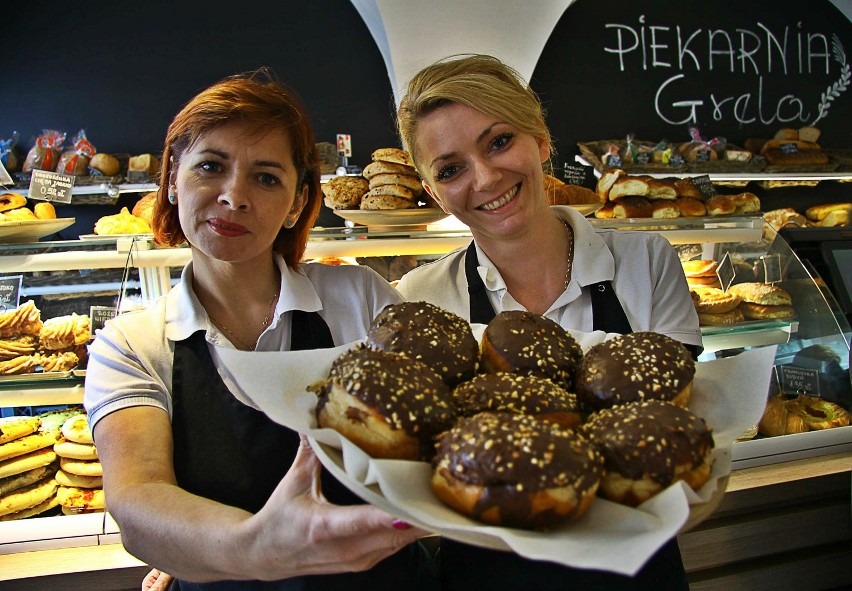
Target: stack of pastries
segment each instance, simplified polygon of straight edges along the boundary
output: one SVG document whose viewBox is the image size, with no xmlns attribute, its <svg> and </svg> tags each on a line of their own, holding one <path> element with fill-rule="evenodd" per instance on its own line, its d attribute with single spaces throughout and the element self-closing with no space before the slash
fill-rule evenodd
<svg viewBox="0 0 852 591">
<path fill-rule="evenodd" d="M 9 521 L 50 514 L 54 508 L 62 504 L 59 457 L 54 448 L 63 440 L 63 426 L 70 417 L 82 415 L 81 407 L 70 407 L 65 409 L 51 411 L 30 417 L 17 417 L 5 419 L 0 424 L 0 521 Z"/>
<path fill-rule="evenodd" d="M 420 207 L 436 207 L 435 203 L 424 190 L 419 176 L 407 151 L 396 148 L 380 148 L 371 153 L 371 161 L 363 170 L 361 176 L 337 176 L 322 185 L 325 206 L 337 210 L 385 210 L 414 209 Z"/>
<path fill-rule="evenodd" d="M 706 199 L 690 178 L 665 178 L 659 179 L 644 175 L 631 175 L 622 169 L 615 168 L 604 171 L 598 180 L 596 192 L 603 206 L 595 212 L 595 217 L 605 219 L 644 218 L 668 218 L 709 216 L 753 213 L 760 211 L 760 202 L 757 196 L 749 192 L 732 195 L 715 195 Z"/>
<path fill-rule="evenodd" d="M 317 394 L 316 418 L 319 426 L 333 428 L 374 457 L 430 462 L 432 490 L 446 505 L 475 520 L 492 525 L 543 530 L 578 519 L 599 496 L 635 507 L 680 480 L 697 489 L 709 479 L 713 438 L 705 422 L 686 408 L 695 371 L 694 361 L 682 344 L 663 335 L 646 332 L 620 336 L 590 348 L 585 354 L 569 332 L 543 316 L 521 311 L 501 312 L 487 325 L 479 343 L 466 320 L 426 302 L 409 302 L 388 306 L 377 318 L 365 341 L 342 355 L 334 363 L 327 377 L 309 388 Z"/>
<path fill-rule="evenodd" d="M 0 375 L 28 374 L 40 371 L 49 372 L 58 372 L 71 370 L 85 360 L 87 344 L 91 337 L 90 318 L 86 315 L 73 314 L 52 318 L 42 321 L 40 311 L 32 300 L 27 300 L 15 309 L 0 312 Z"/>
</svg>

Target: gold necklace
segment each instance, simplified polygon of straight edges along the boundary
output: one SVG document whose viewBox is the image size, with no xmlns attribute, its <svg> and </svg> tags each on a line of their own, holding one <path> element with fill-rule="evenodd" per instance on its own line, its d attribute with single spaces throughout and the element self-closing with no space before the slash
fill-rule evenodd
<svg viewBox="0 0 852 591">
<path fill-rule="evenodd" d="M 208 316 L 212 322 L 230 337 L 234 343 L 238 345 L 243 349 L 251 351 L 255 351 L 256 345 L 251 345 L 247 343 L 240 338 L 223 323 L 214 317 L 208 311 Z M 261 333 L 269 326 L 276 301 L 280 293 L 276 292 L 272 298 L 265 317 L 262 324 Z"/>
<path fill-rule="evenodd" d="M 568 249 L 568 266 L 566 271 L 564 289 L 567 290 L 570 282 L 573 262 L 574 248 L 574 240 L 573 231 L 569 224 L 563 219 L 559 218 L 568 233 L 568 240 L 569 244 Z"/>
</svg>

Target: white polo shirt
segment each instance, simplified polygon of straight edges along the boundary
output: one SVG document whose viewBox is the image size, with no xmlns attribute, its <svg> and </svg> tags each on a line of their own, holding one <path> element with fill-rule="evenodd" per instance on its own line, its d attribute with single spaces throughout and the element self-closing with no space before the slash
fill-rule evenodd
<svg viewBox="0 0 852 591">
<path fill-rule="evenodd" d="M 588 332 L 593 331 L 593 322 L 590 292 L 581 288 L 603 281 L 611 281 L 633 331 L 652 331 L 665 334 L 687 344 L 701 346 L 702 342 L 698 319 L 677 253 L 664 237 L 654 232 L 596 229 L 575 209 L 565 206 L 552 206 L 555 215 L 570 224 L 574 234 L 574 257 L 571 280 L 567 288 L 544 314 L 567 329 Z M 465 249 L 459 249 L 409 272 L 398 282 L 397 289 L 406 299 L 427 301 L 451 311 L 465 318 L 470 319 L 470 305 L 464 265 Z M 510 294 L 498 270 L 477 244 L 476 248 L 479 264 L 477 268 L 495 312 L 524 309 Z"/>
<path fill-rule="evenodd" d="M 183 269 L 181 280 L 173 289 L 147 309 L 125 313 L 106 323 L 90 347 L 85 386 L 84 402 L 92 429 L 103 416 L 119 409 L 142 405 L 163 408 L 171 417 L 172 407 L 171 391 L 174 343 L 185 339 L 199 330 L 204 330 L 216 363 L 215 346 L 233 347 L 211 322 L 192 290 L 192 262 Z M 258 351 L 290 350 L 290 310 L 318 312 L 327 323 L 336 346 L 363 339 L 373 318 L 387 305 L 401 301 L 401 297 L 383 278 L 367 267 L 306 264 L 296 270 L 289 268 L 281 257 L 275 257 L 281 276 L 280 294 L 271 323 L 258 339 Z M 239 396 L 239 389 L 230 384 L 226 373 L 220 372 L 228 387 L 244 403 L 251 405 L 250 401 Z"/>
</svg>

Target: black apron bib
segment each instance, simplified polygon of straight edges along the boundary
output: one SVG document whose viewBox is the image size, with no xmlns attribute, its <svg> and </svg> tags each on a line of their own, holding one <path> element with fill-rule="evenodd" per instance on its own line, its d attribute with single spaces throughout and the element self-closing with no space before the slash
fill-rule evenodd
<svg viewBox="0 0 852 591">
<path fill-rule="evenodd" d="M 446 539 L 442 539 L 440 554 L 441 559 L 442 589 L 449 591 L 468 591 L 475 589 L 518 591 L 688 591 L 689 586 L 675 537 L 659 549 L 633 578 L 609 572 L 571 568 L 554 563 L 527 559 L 514 553 L 486 549 Z M 594 330 L 624 334 L 632 330 L 609 280 L 589 286 L 592 303 Z M 488 299 L 486 288 L 477 270 L 478 263 L 474 243 L 470 243 L 465 256 L 465 267 L 471 311 L 471 322 L 487 324 L 496 314 Z"/>
<path fill-rule="evenodd" d="M 298 433 L 271 421 L 265 414 L 241 403 L 232 394 L 221 379 L 210 355 L 204 331 L 198 331 L 188 338 L 175 344 L 173 375 L 173 410 L 174 466 L 178 484 L 189 492 L 255 513 L 263 506 L 294 460 L 300 441 Z M 412 544 L 365 572 L 299 577 L 273 582 L 251 581 L 224 581 L 202 584 L 175 580 L 171 590 L 249 590 L 302 591 L 339 589 L 344 590 L 399 591 L 401 582 L 413 589 L 431 589 L 428 579 L 433 570 L 428 555 L 419 544 Z M 319 314 L 294 311 L 291 332 L 291 350 L 332 348 L 334 344 L 329 328 Z M 322 475 L 322 491 L 330 502 L 343 505 L 360 504 L 364 502 L 323 470 Z M 423 583 L 417 587 L 418 575 Z"/>
</svg>

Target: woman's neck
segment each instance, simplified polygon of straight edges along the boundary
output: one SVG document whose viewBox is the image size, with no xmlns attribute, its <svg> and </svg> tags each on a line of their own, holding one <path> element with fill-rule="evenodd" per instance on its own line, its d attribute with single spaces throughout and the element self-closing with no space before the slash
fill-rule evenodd
<svg viewBox="0 0 852 591">
<path fill-rule="evenodd" d="M 239 349 L 253 349 L 259 336 L 273 320 L 272 315 L 279 296 L 281 279 L 279 270 L 272 257 L 262 257 L 261 259 L 236 263 L 204 260 L 193 261 L 193 289 L 212 323 Z"/>
<path fill-rule="evenodd" d="M 503 238 L 493 238 L 473 233 L 478 245 L 498 269 L 511 296 L 528 311 L 543 314 L 563 292 L 570 277 L 570 267 L 572 255 L 570 246 L 573 239 L 573 233 L 569 233 L 562 221 L 550 214 L 547 219 L 536 225 L 536 230 L 511 239 Z"/>
</svg>

